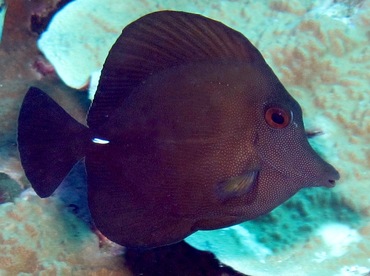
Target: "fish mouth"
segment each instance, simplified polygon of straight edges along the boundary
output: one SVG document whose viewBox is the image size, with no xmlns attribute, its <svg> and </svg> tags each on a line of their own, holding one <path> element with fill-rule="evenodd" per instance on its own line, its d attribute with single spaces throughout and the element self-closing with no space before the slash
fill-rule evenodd
<svg viewBox="0 0 370 276">
<path fill-rule="evenodd" d="M 330 164 L 326 163 L 326 167 L 324 172 L 322 173 L 321 180 L 314 183 L 312 186 L 319 187 L 324 187 L 331 188 L 335 187 L 337 181 L 340 179 L 340 175 L 338 171 L 332 166 Z"/>
<path fill-rule="evenodd" d="M 336 181 L 340 179 L 340 175 L 338 171 L 333 167 L 332 166 L 332 171 L 328 177 L 326 178 L 327 180 L 326 182 L 322 183 L 324 187 L 332 188 L 336 185 Z"/>
<path fill-rule="evenodd" d="M 331 188 L 333 188 L 336 184 L 336 180 L 332 179 L 329 179 L 327 184 L 326 187 Z M 339 179 L 338 177 L 337 181 Z"/>
</svg>

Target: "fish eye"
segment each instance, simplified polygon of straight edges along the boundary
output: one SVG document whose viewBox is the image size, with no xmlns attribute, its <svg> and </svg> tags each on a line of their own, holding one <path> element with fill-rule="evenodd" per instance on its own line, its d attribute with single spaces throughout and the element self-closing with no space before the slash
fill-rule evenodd
<svg viewBox="0 0 370 276">
<path fill-rule="evenodd" d="M 265 115 L 265 119 L 267 123 L 269 126 L 277 129 L 281 129 L 286 127 L 287 126 L 288 126 L 291 121 L 291 112 L 282 108 L 278 107 L 271 107 L 266 110 Z"/>
</svg>

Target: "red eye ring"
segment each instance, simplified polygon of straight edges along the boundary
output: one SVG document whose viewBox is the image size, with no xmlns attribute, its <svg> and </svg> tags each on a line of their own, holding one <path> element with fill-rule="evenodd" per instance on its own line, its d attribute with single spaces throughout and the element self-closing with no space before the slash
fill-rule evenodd
<svg viewBox="0 0 370 276">
<path fill-rule="evenodd" d="M 280 129 L 284 128 L 290 124 L 291 120 L 291 112 L 279 107 L 271 107 L 266 110 L 265 115 L 265 119 L 268 125 L 273 128 Z"/>
</svg>

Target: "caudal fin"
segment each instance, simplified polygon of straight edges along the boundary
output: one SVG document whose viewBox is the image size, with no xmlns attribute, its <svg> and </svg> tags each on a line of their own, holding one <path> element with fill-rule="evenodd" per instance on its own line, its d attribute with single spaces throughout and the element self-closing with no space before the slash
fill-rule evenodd
<svg viewBox="0 0 370 276">
<path fill-rule="evenodd" d="M 84 157 L 89 140 L 89 132 L 87 127 L 79 123 L 62 109 L 57 103 L 41 90 L 32 86 L 28 91 L 23 101 L 18 120 L 18 148 L 20 153 L 21 161 L 27 177 L 35 191 L 41 197 L 47 197 L 51 195 L 67 175 L 77 161 Z"/>
</svg>

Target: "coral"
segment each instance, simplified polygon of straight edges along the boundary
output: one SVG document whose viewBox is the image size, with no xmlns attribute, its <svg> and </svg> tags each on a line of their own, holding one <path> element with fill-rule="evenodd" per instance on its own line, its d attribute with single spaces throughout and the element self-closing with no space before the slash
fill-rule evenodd
<svg viewBox="0 0 370 276">
<path fill-rule="evenodd" d="M 150 1 L 78 0 L 67 5 L 55 16 L 37 44 L 48 61 L 41 57 L 35 46 L 38 35 L 30 30 L 30 14 L 42 14 L 48 1 L 37 1 L 37 6 L 23 6 L 21 0 L 11 0 L 7 14 L 23 14 L 24 22 L 18 25 L 7 17 L 0 52 L 1 63 L 0 112 L 2 118 L 0 140 L 0 170 L 20 182 L 23 176 L 15 151 L 15 122 L 20 101 L 28 85 L 39 85 L 49 91 L 55 90 L 54 96 L 71 113 L 82 122 L 81 100 L 74 91 L 63 86 L 53 72 L 53 68 L 66 84 L 76 88 L 87 87 L 92 73 L 100 70 L 110 46 L 126 24 L 146 13 L 160 9 L 172 9 L 201 13 L 223 22 L 245 34 L 259 49 L 288 90 L 301 104 L 308 129 L 320 130 L 322 134 L 309 139 L 314 147 L 341 172 L 341 179 L 333 190 L 314 189 L 300 192 L 288 202 L 271 213 L 254 221 L 223 230 L 199 232 L 186 240 L 194 246 L 211 251 L 222 261 L 243 272 L 256 275 L 366 275 L 370 269 L 368 258 L 370 254 L 370 202 L 367 190 L 369 186 L 370 142 L 370 95 L 368 91 L 370 76 L 369 28 L 370 22 L 370 0 L 322 0 L 302 1 L 297 0 L 235 1 L 177 1 L 158 0 Z M 78 272 L 94 275 L 102 275 L 116 269 L 126 270 L 111 251 L 104 253 L 101 262 L 111 260 L 112 267 L 91 263 L 97 255 L 90 254 L 92 250 L 101 257 L 101 251 L 97 250 L 97 239 L 86 225 L 77 229 L 80 235 L 74 239 L 70 237 L 74 225 L 84 225 L 65 210 L 55 199 L 41 200 L 31 197 L 27 200 L 21 199 L 0 205 L 0 225 L 3 229 L 0 241 L 0 269 L 18 272 L 70 273 L 75 265 Z M 65 251 L 45 257 L 41 252 L 47 252 L 49 242 Z M 74 208 L 80 197 L 75 197 L 71 206 L 78 216 L 87 221 L 86 212 Z M 34 24 L 34 31 L 41 32 L 46 24 Z M 77 248 L 88 255 L 86 260 L 76 255 Z M 12 43 L 12 49 L 7 42 L 7 35 Z M 35 262 L 21 262 L 27 258 Z M 70 226 L 64 228 L 66 219 Z"/>
<path fill-rule="evenodd" d="M 212 231 L 201 231 L 185 240 L 199 249 L 211 251 L 222 261 L 241 271 L 255 275 L 286 275 L 288 267 L 297 272 L 288 275 L 328 275 L 332 275 L 334 269 L 340 270 L 339 262 L 356 265 L 360 263 L 365 266 L 369 245 L 364 245 L 362 249 L 358 251 L 358 246 L 363 240 L 360 230 L 366 218 L 347 205 L 344 195 L 334 193 L 330 190 L 323 188 L 317 188 L 321 191 L 314 189 L 307 189 L 303 190 L 287 202 L 272 212 L 255 220 L 227 229 Z M 311 262 L 323 262 L 321 266 L 313 267 Z M 357 238 L 344 240 L 350 234 Z M 339 237 L 335 241 L 330 237 Z M 260 274 L 262 270 L 266 274 Z M 247 268 L 246 263 L 250 264 Z"/>
<path fill-rule="evenodd" d="M 76 220 L 75 216 L 66 210 L 63 205 L 57 198 L 41 199 L 31 194 L 25 194 L 13 203 L 4 203 L 0 209 L 0 226 L 2 230 L 0 234 L 0 275 L 16 275 L 20 273 L 31 273 L 41 275 L 51 275 L 55 274 L 66 275 L 132 275 L 126 268 L 121 254 L 116 254 L 117 250 L 114 246 L 109 248 L 99 248 L 99 242 L 97 236 L 92 233 L 84 222 Z"/>
<path fill-rule="evenodd" d="M 21 189 L 18 183 L 12 179 L 6 174 L 4 173 L 0 173 L 0 204 L 2 203 L 11 201 L 20 194 L 21 190 Z"/>
<path fill-rule="evenodd" d="M 324 188 L 320 188 L 321 191 L 316 191 L 313 189 L 306 189 L 302 191 L 296 196 L 296 200 L 290 200 L 280 208 L 269 214 L 252 221 L 244 223 L 243 226 L 250 231 L 257 233 L 261 233 L 256 237 L 259 242 L 263 244 L 268 245 L 271 250 L 278 251 L 282 251 L 294 246 L 294 244 L 301 243 L 307 241 L 323 223 L 328 223 L 333 221 L 337 221 L 353 227 L 358 227 L 361 223 L 362 216 L 349 206 L 346 205 L 345 199 L 342 195 L 334 193 L 330 190 Z M 276 226 L 271 228 L 271 223 Z M 296 233 L 300 233 L 298 236 Z M 294 223 L 289 222 L 294 221 Z"/>
</svg>

